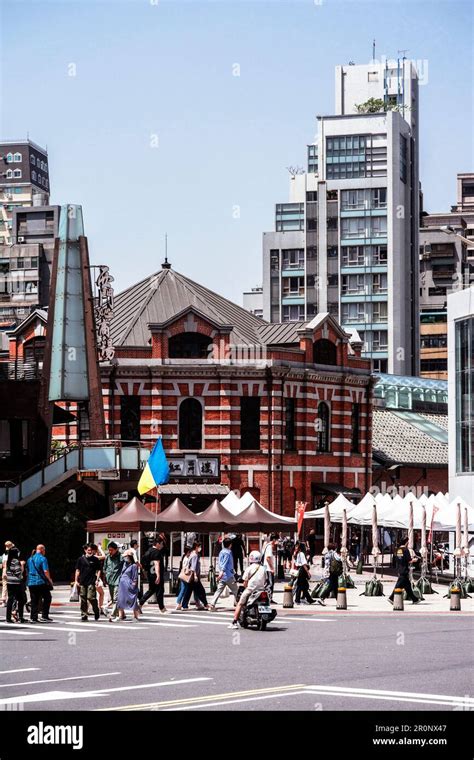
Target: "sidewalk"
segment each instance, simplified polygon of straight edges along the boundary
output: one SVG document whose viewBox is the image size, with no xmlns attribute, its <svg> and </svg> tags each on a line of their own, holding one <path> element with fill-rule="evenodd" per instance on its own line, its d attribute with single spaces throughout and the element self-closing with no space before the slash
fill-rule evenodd
<svg viewBox="0 0 474 760">
<path fill-rule="evenodd" d="M 310 605 L 303 603 L 287 610 L 282 607 L 284 587 L 289 581 L 276 581 L 275 585 L 274 596 L 279 614 L 313 614 L 320 616 L 327 614 L 347 615 L 354 614 L 394 614 L 393 608 L 387 600 L 395 585 L 396 577 L 376 575 L 383 585 L 384 596 L 376 597 L 361 596 L 365 590 L 365 583 L 373 577 L 373 571 L 366 571 L 360 576 L 351 571 L 350 575 L 355 585 L 355 589 L 347 589 L 347 611 L 341 610 L 336 610 L 336 599 L 327 599 L 324 607 L 318 604 Z M 450 612 L 450 599 L 444 598 L 449 586 L 438 584 L 433 584 L 433 589 L 438 593 L 424 596 L 424 601 L 417 605 L 406 602 L 403 614 L 431 615 L 436 614 L 465 615 L 474 613 L 474 594 L 469 598 L 461 599 L 461 612 Z M 69 585 L 63 584 L 57 584 L 53 593 L 53 606 L 68 603 L 71 589 Z M 233 598 L 231 594 L 226 598 L 221 598 L 218 603 L 218 612 L 233 609 Z M 169 585 L 167 580 L 165 584 L 165 604 L 170 611 L 174 609 L 175 596 L 168 593 Z M 320 578 L 320 573 L 316 572 L 312 574 L 311 590 Z M 206 577 L 204 584 L 209 601 L 212 596 L 209 591 L 209 585 Z M 77 606 L 76 602 L 71 606 Z"/>
</svg>

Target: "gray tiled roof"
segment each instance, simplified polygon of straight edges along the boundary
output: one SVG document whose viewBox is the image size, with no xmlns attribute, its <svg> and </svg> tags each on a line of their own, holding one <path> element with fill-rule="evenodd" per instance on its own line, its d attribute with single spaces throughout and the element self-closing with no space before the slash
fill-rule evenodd
<svg viewBox="0 0 474 760">
<path fill-rule="evenodd" d="M 222 325 L 232 325 L 231 342 L 241 344 L 257 344 L 261 342 L 258 336 L 258 332 L 262 326 L 262 320 L 239 306 L 177 272 L 171 269 L 164 269 L 150 276 L 115 296 L 114 315 L 111 325 L 112 340 L 115 346 L 148 346 L 149 336 L 148 323 L 164 323 L 191 306 L 213 322 Z"/>
<path fill-rule="evenodd" d="M 273 323 L 268 323 L 264 322 L 260 327 L 259 336 L 262 343 L 268 345 L 276 345 L 292 343 L 299 343 L 299 338 L 297 333 L 297 329 L 306 326 L 308 322 L 295 322 Z"/>
<path fill-rule="evenodd" d="M 373 455 L 378 461 L 403 464 L 424 465 L 435 464 L 448 466 L 448 446 L 422 430 L 388 409 L 379 409 L 375 408 L 373 412 L 372 433 Z M 434 424 L 444 431 L 447 429 L 447 415 L 418 414 L 415 417 L 422 418 L 428 423 L 427 430 Z"/>
</svg>

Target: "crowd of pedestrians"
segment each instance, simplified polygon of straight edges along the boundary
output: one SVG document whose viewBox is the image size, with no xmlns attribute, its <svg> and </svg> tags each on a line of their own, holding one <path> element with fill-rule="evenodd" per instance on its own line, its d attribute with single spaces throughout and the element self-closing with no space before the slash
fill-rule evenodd
<svg viewBox="0 0 474 760">
<path fill-rule="evenodd" d="M 112 540 L 105 551 L 95 543 L 87 543 L 76 562 L 71 601 L 79 602 L 81 620 L 87 622 L 92 615 L 96 621 L 105 615 L 111 623 L 124 620 L 128 611 L 137 622 L 142 614 L 143 605 L 154 597 L 160 613 L 165 614 L 165 575 L 167 564 L 167 544 L 165 534 L 158 534 L 142 557 L 138 557 L 138 541 L 132 541 L 130 547 L 124 551 Z M 312 529 L 304 543 L 273 533 L 269 535 L 259 555 L 253 586 L 263 578 L 270 603 L 274 603 L 273 592 L 279 563 L 289 573 L 296 606 L 302 603 L 325 605 L 325 599 L 337 591 L 339 579 L 343 569 L 341 553 L 335 543 L 330 543 L 322 561 L 323 589 L 314 600 L 310 593 L 311 569 L 315 561 L 316 535 Z M 249 568 L 256 564 L 256 552 L 251 552 L 247 569 L 243 567 L 247 551 L 241 535 L 231 534 L 219 538 L 220 549 L 216 564 L 216 589 L 209 603 L 202 581 L 201 559 L 202 545 L 194 533 L 186 533 L 185 547 L 179 568 L 179 588 L 175 604 L 175 610 L 188 610 L 192 596 L 197 609 L 215 611 L 221 596 L 232 594 L 235 607 L 239 609 L 239 582 L 245 586 L 249 583 Z M 38 544 L 26 561 L 12 541 L 6 541 L 2 562 L 2 595 L 0 605 L 6 607 L 6 622 L 26 623 L 25 610 L 30 612 L 30 623 L 49 623 L 53 584 L 44 545 Z M 414 562 L 404 540 L 395 553 L 399 574 L 396 586 L 406 589 L 408 598 L 418 604 L 410 582 L 409 567 Z M 354 533 L 350 544 L 353 562 L 357 559 L 360 549 L 359 536 Z M 147 592 L 142 592 L 143 581 L 148 584 Z M 393 593 L 387 600 L 393 601 Z"/>
</svg>

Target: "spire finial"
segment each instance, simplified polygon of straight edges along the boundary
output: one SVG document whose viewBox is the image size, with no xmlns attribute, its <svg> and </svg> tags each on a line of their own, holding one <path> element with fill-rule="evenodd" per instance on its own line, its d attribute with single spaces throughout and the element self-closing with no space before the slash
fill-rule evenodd
<svg viewBox="0 0 474 760">
<path fill-rule="evenodd" d="M 165 259 L 162 265 L 162 268 L 165 269 L 170 269 L 171 267 L 171 265 L 168 261 L 167 250 L 167 233 L 165 233 Z"/>
</svg>

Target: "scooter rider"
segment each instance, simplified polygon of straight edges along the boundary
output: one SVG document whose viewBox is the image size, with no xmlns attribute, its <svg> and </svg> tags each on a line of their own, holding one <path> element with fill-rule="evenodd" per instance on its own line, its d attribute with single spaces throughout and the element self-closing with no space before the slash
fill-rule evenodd
<svg viewBox="0 0 474 760">
<path fill-rule="evenodd" d="M 259 551 L 252 551 L 249 556 L 249 566 L 245 571 L 242 577 L 244 584 L 244 589 L 235 609 L 233 622 L 227 627 L 232 628 L 239 628 L 238 622 L 240 613 L 243 607 L 244 607 L 261 593 L 265 590 L 266 580 L 266 572 L 261 563 L 261 555 Z"/>
</svg>

